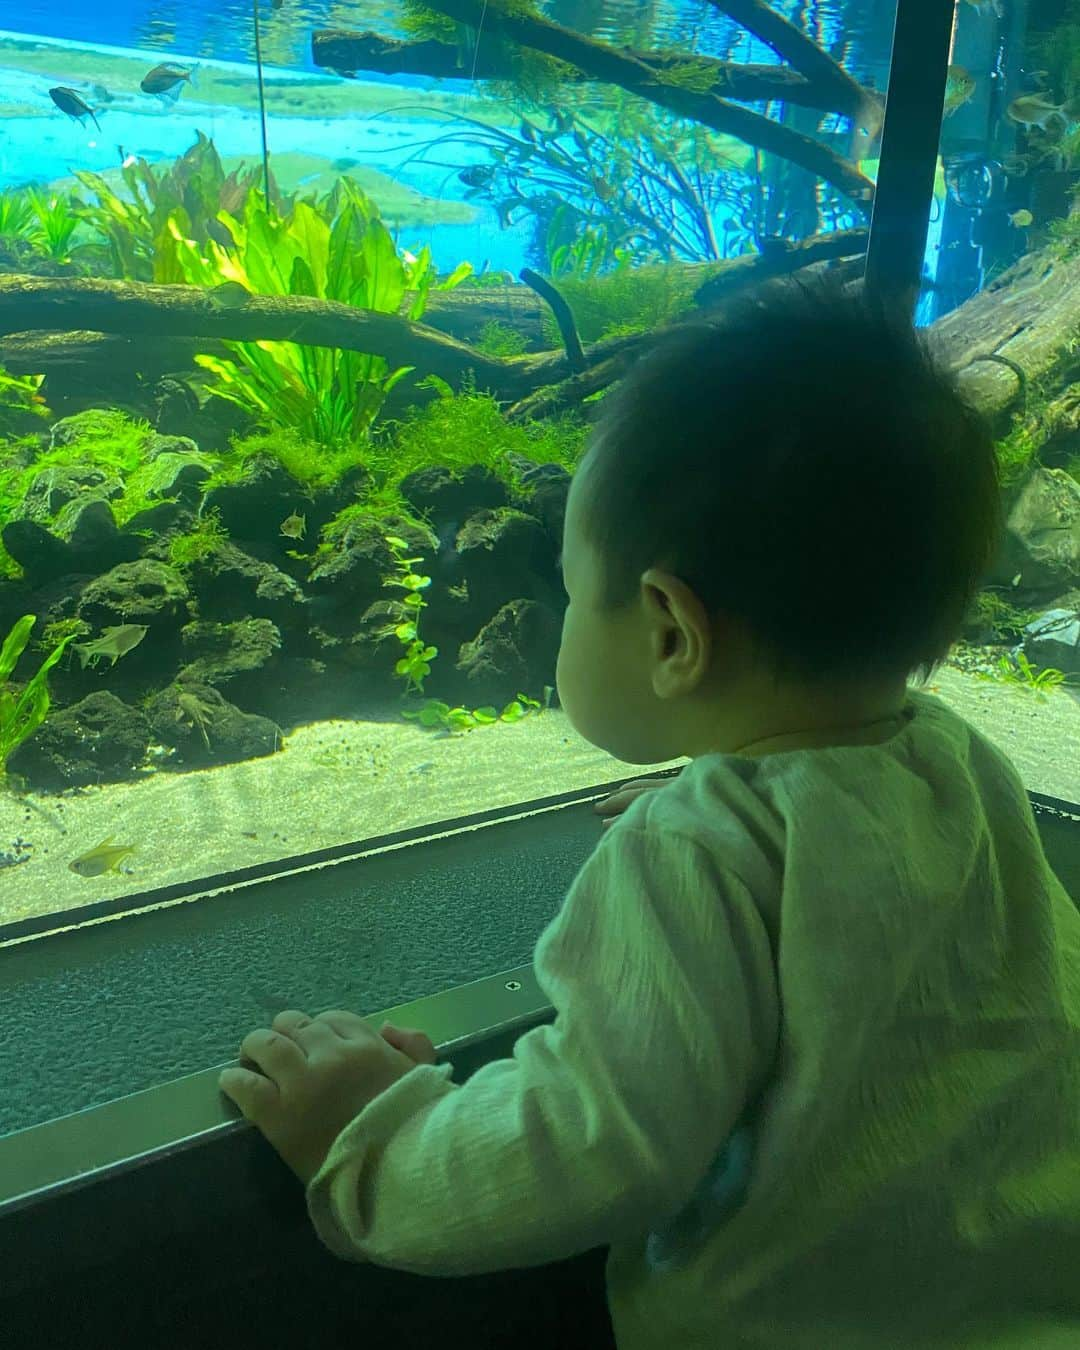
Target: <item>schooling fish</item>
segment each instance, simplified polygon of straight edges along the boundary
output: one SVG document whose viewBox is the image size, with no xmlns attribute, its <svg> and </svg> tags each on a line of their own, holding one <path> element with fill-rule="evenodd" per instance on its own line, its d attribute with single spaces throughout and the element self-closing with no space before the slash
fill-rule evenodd
<svg viewBox="0 0 1080 1350">
<path fill-rule="evenodd" d="M 299 540 L 303 539 L 306 532 L 306 516 L 294 512 L 281 523 L 280 529 L 281 535 Z"/>
<path fill-rule="evenodd" d="M 495 170 L 493 166 L 485 165 L 473 165 L 457 173 L 459 180 L 467 186 L 476 188 L 485 186 L 490 183 L 494 176 Z"/>
<path fill-rule="evenodd" d="M 1045 130 L 1049 122 L 1056 118 L 1067 122 L 1065 111 L 1066 104 L 1055 105 L 1038 93 L 1018 98 L 1008 105 L 1006 112 L 1010 119 L 1022 126 L 1035 126 Z"/>
<path fill-rule="evenodd" d="M 80 876 L 90 878 L 100 876 L 110 871 L 119 871 L 119 862 L 135 851 L 135 846 L 125 845 L 115 845 L 111 842 L 115 836 L 109 836 L 94 848 L 69 863 L 68 868 Z"/>
<path fill-rule="evenodd" d="M 211 288 L 207 293 L 211 299 L 217 306 L 227 309 L 239 308 L 246 304 L 252 294 L 242 283 L 234 281 L 226 281 Z"/>
<path fill-rule="evenodd" d="M 947 78 L 944 102 L 944 115 L 949 116 L 970 99 L 976 89 L 976 80 L 964 66 L 953 64 L 949 64 L 947 72 Z"/>
<path fill-rule="evenodd" d="M 118 659 L 136 647 L 144 638 L 148 630 L 148 626 L 127 624 L 103 629 L 100 637 L 90 642 L 71 644 L 78 653 L 83 669 L 90 665 L 95 668 L 101 659 L 108 658 L 112 667 Z"/>
<path fill-rule="evenodd" d="M 100 125 L 95 114 L 95 110 L 90 107 L 78 92 L 68 87 L 59 86 L 49 89 L 49 95 L 54 103 L 60 110 L 73 119 L 82 123 L 86 117 L 90 117 L 100 133 Z"/>
<path fill-rule="evenodd" d="M 183 84 L 191 81 L 195 69 L 186 69 L 170 63 L 165 63 L 157 66 L 147 73 L 140 84 L 141 90 L 146 93 L 159 96 L 170 96 L 174 99 L 178 97 Z"/>
</svg>

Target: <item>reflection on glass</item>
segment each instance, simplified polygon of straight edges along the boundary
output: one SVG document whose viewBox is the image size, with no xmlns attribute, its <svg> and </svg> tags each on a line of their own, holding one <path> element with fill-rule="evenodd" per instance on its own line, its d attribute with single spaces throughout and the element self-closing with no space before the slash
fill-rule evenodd
<svg viewBox="0 0 1080 1350">
<path fill-rule="evenodd" d="M 743 285 L 810 265 L 859 274 L 876 175 L 894 8 L 863 3 L 765 6 L 743 0 L 554 0 L 531 9 L 477 0 L 473 27 L 430 5 L 320 0 L 110 4 L 106 10 L 25 0 L 16 32 L 0 33 L 0 270 L 28 281 L 0 288 L 0 626 L 5 776 L 0 795 L 0 922 L 69 908 L 632 774 L 579 738 L 559 710 L 554 673 L 564 601 L 559 566 L 564 501 L 594 406 L 660 327 L 707 312 Z M 1073 77 L 1056 36 L 1029 12 L 964 7 L 959 20 L 931 237 L 927 320 L 943 322 L 1026 248 L 1067 248 Z M 1071 770 L 1041 754 L 1030 725 L 1061 731 L 1058 693 L 1043 707 L 1025 687 L 1060 664 L 1024 625 L 1073 563 L 1032 563 L 1041 498 L 977 610 L 978 646 L 939 673 L 938 688 L 1003 736 L 1035 787 L 1078 796 Z M 1019 462 L 1034 437 L 1025 421 L 1002 442 Z M 998 659 L 1023 638 L 1031 666 Z"/>
</svg>

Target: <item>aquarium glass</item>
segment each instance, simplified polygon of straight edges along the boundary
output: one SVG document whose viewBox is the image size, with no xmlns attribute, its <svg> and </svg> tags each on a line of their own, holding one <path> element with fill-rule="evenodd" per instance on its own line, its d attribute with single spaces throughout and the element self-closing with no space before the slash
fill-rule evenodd
<svg viewBox="0 0 1080 1350">
<path fill-rule="evenodd" d="M 1030 789 L 1076 802 L 1080 797 L 1080 433 L 1075 332 L 1080 294 L 1080 5 L 1074 0 L 965 0 L 956 9 L 922 285 L 917 311 L 977 406 L 991 419 L 996 433 L 1006 516 L 1005 537 L 950 660 L 933 678 L 945 698 L 1008 751 Z"/>
<path fill-rule="evenodd" d="M 703 0 L 451 0 L 427 5 L 356 0 L 195 0 L 184 6 L 124 0 L 98 8 L 24 0 L 0 35 L 0 745 L 0 925 L 211 877 L 640 773 L 581 740 L 559 708 L 554 676 L 564 598 L 559 569 L 563 506 L 591 416 L 617 371 L 663 327 L 721 304 L 745 280 L 813 265 L 859 274 L 879 156 L 895 7 L 862 1 L 764 6 Z M 934 688 L 1008 745 L 1033 788 L 1077 797 L 1076 761 L 1043 753 L 1076 705 L 1045 671 L 1065 665 L 1030 637 L 1030 622 L 1054 597 L 1008 560 L 1009 587 L 992 577 L 964 649 L 935 675 Z M 1069 249 L 1070 111 L 1019 126 L 999 111 L 986 152 L 1030 166 L 985 221 L 996 232 L 965 292 L 936 265 L 933 320 L 941 322 L 1024 249 Z M 1018 8 L 1002 16 L 963 4 L 959 31 L 1009 33 L 1009 91 L 1071 108 L 1070 22 L 1048 33 Z M 951 82 L 945 133 L 963 135 L 1003 57 L 988 45 L 965 58 L 971 84 Z M 936 196 L 928 258 L 960 257 L 943 186 Z M 1030 433 L 1006 428 L 1012 455 Z"/>
</svg>

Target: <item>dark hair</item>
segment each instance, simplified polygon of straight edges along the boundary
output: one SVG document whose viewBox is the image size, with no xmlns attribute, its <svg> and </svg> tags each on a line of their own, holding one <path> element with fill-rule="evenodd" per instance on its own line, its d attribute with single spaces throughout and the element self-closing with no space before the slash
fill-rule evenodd
<svg viewBox="0 0 1080 1350">
<path fill-rule="evenodd" d="M 934 362 L 914 329 L 859 293 L 843 293 L 832 285 L 787 283 L 760 289 L 714 324 L 686 329 L 637 364 L 606 401 L 585 460 L 584 529 L 606 569 L 605 607 L 619 608 L 635 600 L 644 570 L 660 565 L 686 581 L 714 616 L 720 612 L 739 619 L 776 676 L 859 679 L 921 670 L 923 679 L 947 653 L 997 543 L 1001 513 L 996 455 L 988 428 L 960 396 L 954 379 Z"/>
</svg>

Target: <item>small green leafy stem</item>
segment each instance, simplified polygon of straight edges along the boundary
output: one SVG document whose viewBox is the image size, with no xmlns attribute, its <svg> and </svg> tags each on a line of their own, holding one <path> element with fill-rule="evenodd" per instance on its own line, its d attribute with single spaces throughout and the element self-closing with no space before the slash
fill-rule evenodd
<svg viewBox="0 0 1080 1350">
<path fill-rule="evenodd" d="M 403 644 L 404 652 L 395 664 L 395 674 L 407 681 L 404 696 L 423 693 L 424 681 L 431 671 L 431 662 L 438 654 L 438 649 L 424 641 L 419 632 L 421 612 L 427 606 L 421 592 L 431 585 L 431 578 L 413 570 L 420 557 L 405 557 L 409 545 L 399 537 L 387 534 L 383 537 L 394 556 L 396 575 L 386 578 L 384 586 L 400 588 L 406 592 L 403 598 L 393 602 L 399 609 L 396 623 L 380 630 L 379 636 L 394 636 Z M 427 699 L 419 709 L 403 710 L 403 716 L 427 728 L 441 728 L 451 735 L 498 721 L 516 722 L 533 712 L 540 712 L 543 708 L 539 701 L 520 693 L 498 713 L 494 705 L 477 708 L 454 707 L 435 699 Z M 543 709 L 549 707 L 553 688 L 545 685 Z"/>
<path fill-rule="evenodd" d="M 1025 654 L 1020 650 L 1014 657 L 1010 654 L 1001 655 L 993 673 L 977 672 L 980 679 L 993 679 L 1030 688 L 1041 694 L 1054 689 L 1067 682 L 1066 674 L 1058 669 L 1047 667 L 1037 672 Z"/>
</svg>

